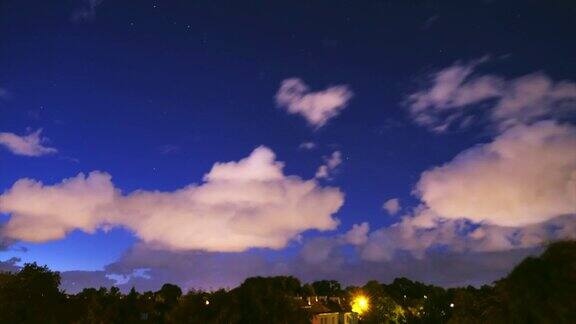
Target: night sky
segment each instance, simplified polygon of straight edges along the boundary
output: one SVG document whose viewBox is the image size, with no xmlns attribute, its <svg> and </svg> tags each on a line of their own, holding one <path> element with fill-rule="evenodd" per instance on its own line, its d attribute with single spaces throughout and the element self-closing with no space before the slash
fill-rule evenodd
<svg viewBox="0 0 576 324">
<path fill-rule="evenodd" d="M 306 1 L 68 0 L 64 1 L 4 0 L 0 2 L 0 270 L 14 270 L 28 262 L 38 262 L 62 273 L 64 288 L 73 293 L 86 286 L 119 285 L 123 289 L 157 289 L 166 281 L 190 288 L 234 287 L 248 276 L 290 274 L 303 280 L 336 279 L 345 284 L 361 284 L 373 278 L 386 282 L 401 276 L 446 286 L 489 283 L 503 276 L 523 257 L 539 252 L 547 241 L 576 237 L 576 6 L 570 1 Z"/>
</svg>

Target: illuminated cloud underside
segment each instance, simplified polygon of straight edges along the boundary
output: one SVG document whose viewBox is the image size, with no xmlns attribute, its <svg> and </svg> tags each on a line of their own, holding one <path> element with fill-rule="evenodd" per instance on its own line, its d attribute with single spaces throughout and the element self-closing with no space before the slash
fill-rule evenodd
<svg viewBox="0 0 576 324">
<path fill-rule="evenodd" d="M 442 246 L 452 251 L 461 252 L 471 251 L 478 252 L 503 251 L 537 246 L 550 240 L 576 238 L 576 128 L 547 121 L 529 126 L 517 126 L 496 137 L 491 143 L 476 146 L 458 155 L 451 161 L 442 166 L 430 169 L 422 174 L 415 191 L 422 203 L 410 213 L 404 215 L 398 223 L 373 231 L 359 252 L 363 259 L 373 261 L 392 260 L 398 251 L 406 251 L 421 259 L 430 248 Z"/>
<path fill-rule="evenodd" d="M 343 205 L 343 194 L 336 188 L 320 187 L 317 182 L 283 174 L 283 163 L 276 161 L 274 152 L 265 147 L 258 147 L 246 158 L 236 162 L 216 163 L 200 185 L 191 185 L 172 192 L 147 191 L 139 190 L 124 196 L 113 184 L 109 174 L 97 171 L 85 176 L 81 174 L 54 185 L 46 185 L 30 179 L 21 179 L 0 197 L 0 212 L 9 213 L 10 219 L 3 229 L 3 235 L 10 238 L 28 241 L 41 242 L 64 238 L 68 232 L 77 229 L 90 233 L 99 228 L 108 228 L 114 226 L 124 226 L 145 242 L 158 248 L 176 250 L 199 250 L 228 252 L 241 251 L 254 247 L 280 249 L 302 232 L 310 229 L 325 230 L 335 229 L 339 222 L 331 216 Z"/>
<path fill-rule="evenodd" d="M 559 215 L 576 213 L 576 129 L 569 126 L 561 126 L 551 122 L 542 122 L 529 126 L 519 126 L 508 131 L 499 136 L 491 143 L 474 147 L 460 154 L 456 158 L 444 165 L 424 172 L 417 186 L 416 191 L 426 205 L 437 214 L 445 218 L 465 218 L 473 221 L 505 226 L 523 226 L 548 220 Z"/>
</svg>

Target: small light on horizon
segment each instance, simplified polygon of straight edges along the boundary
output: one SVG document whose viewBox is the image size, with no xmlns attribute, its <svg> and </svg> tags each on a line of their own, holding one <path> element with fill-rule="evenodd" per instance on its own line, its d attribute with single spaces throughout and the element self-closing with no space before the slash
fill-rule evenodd
<svg viewBox="0 0 576 324">
<path fill-rule="evenodd" d="M 369 308 L 369 301 L 367 297 L 363 295 L 357 295 L 359 296 L 355 296 L 351 304 L 352 308 L 352 311 L 357 313 L 360 315 L 364 314 Z"/>
</svg>

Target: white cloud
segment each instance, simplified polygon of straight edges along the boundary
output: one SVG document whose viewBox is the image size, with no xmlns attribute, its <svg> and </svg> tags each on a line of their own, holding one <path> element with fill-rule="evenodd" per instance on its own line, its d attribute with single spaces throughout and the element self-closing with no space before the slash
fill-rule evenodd
<svg viewBox="0 0 576 324">
<path fill-rule="evenodd" d="M 517 126 L 496 137 L 493 142 L 475 147 L 461 153 L 454 159 L 441 167 L 437 167 L 423 173 L 416 187 L 416 192 L 431 210 L 445 218 L 466 218 L 475 222 L 483 222 L 505 226 L 522 226 L 545 221 L 559 215 L 576 213 L 576 127 L 558 125 L 553 122 L 541 122 L 530 126 Z"/>
<path fill-rule="evenodd" d="M 546 75 L 542 73 L 534 73 L 517 78 L 508 82 L 506 91 L 503 91 L 501 98 L 498 103 L 494 108 L 492 114 L 492 118 L 500 123 L 502 127 L 506 127 L 524 123 L 528 123 L 542 118 L 564 113 L 569 110 L 576 111 L 576 83 L 567 81 L 554 82 Z"/>
<path fill-rule="evenodd" d="M 16 182 L 11 189 L 0 196 L 0 212 L 9 214 L 10 218 L 3 230 L 3 235 L 10 238 L 38 242 L 63 238 L 71 230 L 78 229 L 88 232 L 101 228 L 124 226 L 145 242 L 158 248 L 175 250 L 240 251 L 255 247 L 280 249 L 302 232 L 310 229 L 331 230 L 337 227 L 339 221 L 331 216 L 343 205 L 343 195 L 337 188 L 320 187 L 317 182 L 283 174 L 283 164 L 276 161 L 274 153 L 266 147 L 258 147 L 250 156 L 237 162 L 216 163 L 200 185 L 192 185 L 170 192 L 148 191 L 140 190 L 124 195 L 111 183 L 111 176 L 102 172 L 93 172 L 86 176 L 82 174 L 53 185 L 46 185 L 30 179 L 22 179 Z"/>
<path fill-rule="evenodd" d="M 413 215 L 405 215 L 401 221 L 391 226 L 378 229 L 369 234 L 367 242 L 361 247 L 360 254 L 363 259 L 376 262 L 393 260 L 400 251 L 409 253 L 416 258 L 424 258 L 433 248 L 442 248 L 447 251 L 459 253 L 480 252 L 498 252 L 537 247 L 554 240 L 567 239 L 576 239 L 576 214 L 561 216 L 539 223 L 523 226 L 503 226 L 487 224 L 475 224 L 462 219 L 443 219 L 424 206 L 420 206 Z"/>
<path fill-rule="evenodd" d="M 315 175 L 315 177 L 320 179 L 321 178 L 328 178 L 329 175 L 329 171 L 327 165 L 321 165 L 318 169 Z"/>
<path fill-rule="evenodd" d="M 401 208 L 399 199 L 395 198 L 387 200 L 383 205 L 382 208 L 387 211 L 388 214 L 393 215 L 397 214 L 400 210 Z"/>
<path fill-rule="evenodd" d="M 24 136 L 20 136 L 13 133 L 1 132 L 0 135 L 0 145 L 3 145 L 13 153 L 17 155 L 32 156 L 40 156 L 55 153 L 58 151 L 54 148 L 43 146 L 43 143 L 48 142 L 47 138 L 41 136 L 42 129 L 38 129 L 37 131 Z"/>
<path fill-rule="evenodd" d="M 458 250 L 456 244 L 458 237 L 457 232 L 454 228 L 459 224 L 455 221 L 442 223 L 436 218 L 438 217 L 421 205 L 415 212 L 415 215 L 404 215 L 401 219 L 401 221 L 390 226 L 381 228 L 370 233 L 367 243 L 361 249 L 360 254 L 363 259 L 371 261 L 388 261 L 393 259 L 396 255 L 397 251 L 407 251 L 417 257 L 422 257 L 427 249 L 436 244 L 449 244 L 451 249 Z"/>
<path fill-rule="evenodd" d="M 325 157 L 324 160 L 325 160 L 325 164 L 321 165 L 318 169 L 315 175 L 316 178 L 320 179 L 324 178 L 325 179 L 329 179 L 335 170 L 342 162 L 341 152 L 339 151 L 334 151 L 329 157 Z"/>
<path fill-rule="evenodd" d="M 356 245 L 361 245 L 365 244 L 368 238 L 369 227 L 369 223 L 365 222 L 359 224 L 354 224 L 350 230 L 344 234 L 344 241 L 349 244 Z"/>
<path fill-rule="evenodd" d="M 361 250 L 362 259 L 373 261 L 393 260 L 398 251 L 404 251 L 422 259 L 432 248 L 441 247 L 457 253 L 504 251 L 538 246 L 550 240 L 576 238 L 576 127 L 545 121 L 528 126 L 522 125 L 509 129 L 489 143 L 476 146 L 461 153 L 445 165 L 428 170 L 422 174 L 415 191 L 422 203 L 408 214 L 402 216 L 398 223 L 371 232 Z"/>
<path fill-rule="evenodd" d="M 286 108 L 289 113 L 302 115 L 310 125 L 316 128 L 320 128 L 326 124 L 328 120 L 338 115 L 347 105 L 348 101 L 352 98 L 353 94 L 351 90 L 345 85 L 333 86 L 321 91 L 311 92 L 308 87 L 301 79 L 295 78 L 283 80 L 276 96 L 276 102 L 278 106 Z"/>
<path fill-rule="evenodd" d="M 39 242 L 63 238 L 70 230 L 79 229 L 91 233 L 107 219 L 99 213 L 114 204 L 114 200 L 119 194 L 113 186 L 107 173 L 93 172 L 85 178 L 82 173 L 73 178 L 64 179 L 60 184 L 45 187 L 42 183 L 29 179 L 20 179 L 6 192 L 0 196 L 0 212 L 11 214 L 11 218 L 3 229 L 3 235 L 16 239 Z"/>
<path fill-rule="evenodd" d="M 559 116 L 576 109 L 576 83 L 568 81 L 553 82 L 546 74 L 540 72 L 526 75 L 513 79 L 506 79 L 500 76 L 488 74 L 480 75 L 474 73 L 478 65 L 488 60 L 483 58 L 466 64 L 461 62 L 456 63 L 431 75 L 431 85 L 427 88 L 409 95 L 407 101 L 412 116 L 416 123 L 436 132 L 443 132 L 453 125 L 465 127 L 470 121 L 476 108 L 480 108 L 499 129 L 505 129 L 520 124 L 527 124 L 553 116 Z"/>
<path fill-rule="evenodd" d="M 487 223 L 474 223 L 462 218 L 445 218 L 439 215 L 425 205 L 420 205 L 410 214 L 403 216 L 400 222 L 377 230 L 369 234 L 367 242 L 363 245 L 360 253 L 363 259 L 371 261 L 390 261 L 394 259 L 399 251 L 408 252 L 413 256 L 420 259 L 425 257 L 427 253 L 436 248 L 441 248 L 447 251 L 459 253 L 498 252 L 538 247 L 550 241 L 576 238 L 576 214 L 558 216 L 536 223 L 523 226 L 504 226 Z"/>
</svg>

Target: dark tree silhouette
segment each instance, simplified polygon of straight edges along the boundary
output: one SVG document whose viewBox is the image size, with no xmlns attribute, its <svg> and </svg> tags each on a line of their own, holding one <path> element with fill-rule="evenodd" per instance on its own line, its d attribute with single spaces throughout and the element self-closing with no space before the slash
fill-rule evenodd
<svg viewBox="0 0 576 324">
<path fill-rule="evenodd" d="M 343 291 L 339 282 L 334 280 L 322 280 L 320 281 L 316 281 L 312 283 L 312 285 L 317 295 L 322 296 L 337 296 L 342 295 Z"/>
<path fill-rule="evenodd" d="M 540 257 L 528 257 L 517 266 L 513 270 L 506 278 L 497 282 L 495 287 L 497 296 L 497 303 L 502 306 L 501 312 L 509 322 L 536 323 L 573 323 L 576 318 L 576 241 L 566 241 L 551 244 Z"/>
<path fill-rule="evenodd" d="M 0 323 L 57 323 L 62 314 L 60 313 L 64 295 L 59 289 L 60 279 L 59 273 L 50 271 L 46 266 L 41 267 L 34 263 L 29 264 L 25 264 L 21 270 L 15 274 L 3 274 L 0 278 Z"/>
<path fill-rule="evenodd" d="M 248 278 L 238 287 L 229 291 L 219 290 L 214 292 L 190 291 L 184 295 L 178 286 L 166 284 L 156 292 L 138 292 L 133 288 L 125 295 L 117 288 L 88 288 L 75 295 L 69 295 L 59 291 L 60 275 L 34 263 L 25 265 L 16 273 L 0 273 L 0 323 L 225 323 L 309 323 L 312 313 L 302 296 L 319 296 L 341 297 L 342 304 L 329 300 L 324 302 L 324 306 L 343 310 L 354 295 L 362 294 L 370 298 L 370 307 L 360 320 L 365 323 L 572 323 L 576 317 L 576 240 L 552 243 L 540 256 L 527 258 L 514 268 L 509 275 L 491 286 L 444 289 L 403 278 L 398 278 L 388 285 L 371 280 L 362 287 L 349 287 L 343 291 L 338 281 L 324 280 L 302 285 L 298 279 L 288 276 Z"/>
</svg>

